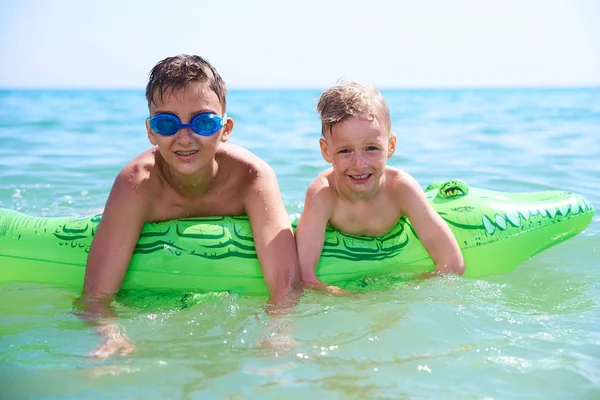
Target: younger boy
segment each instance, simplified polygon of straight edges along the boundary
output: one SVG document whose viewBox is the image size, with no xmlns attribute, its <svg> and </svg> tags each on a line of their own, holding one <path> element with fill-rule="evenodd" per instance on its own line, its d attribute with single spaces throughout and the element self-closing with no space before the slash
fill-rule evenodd
<svg viewBox="0 0 600 400">
<path fill-rule="evenodd" d="M 198 56 L 180 55 L 162 60 L 152 69 L 146 89 L 150 116 L 146 121 L 147 136 L 153 147 L 133 159 L 117 176 L 106 204 L 101 221 L 93 240 L 87 262 L 82 299 L 87 311 L 94 315 L 111 316 L 109 305 L 111 297 L 121 286 L 144 223 L 204 216 L 229 216 L 248 215 L 255 242 L 255 246 L 272 304 L 280 305 L 288 300 L 293 301 L 292 292 L 296 282 L 297 255 L 292 228 L 280 194 L 274 171 L 263 161 L 245 149 L 226 143 L 234 126 L 233 120 L 226 116 L 226 85 L 211 63 Z M 97 351 L 97 355 L 104 356 L 116 351 L 126 353 L 133 350 L 115 324 L 105 324 L 99 328 L 105 339 L 104 346 Z"/>
<path fill-rule="evenodd" d="M 396 148 L 396 133 L 391 133 L 391 124 L 389 110 L 384 98 L 376 88 L 356 83 L 344 83 L 330 88 L 321 94 L 317 107 L 322 123 L 322 136 L 320 143 L 322 157 L 333 166 L 322 172 L 309 186 L 306 195 L 304 208 L 296 229 L 296 242 L 300 261 L 300 275 L 305 288 L 327 291 L 332 294 L 342 294 L 341 289 L 324 284 L 316 276 L 315 271 L 323 246 L 325 233 L 327 225 L 346 233 L 356 235 L 377 236 L 387 234 L 404 214 L 408 217 L 417 234 L 436 265 L 436 272 L 464 273 L 464 261 L 458 245 L 448 226 L 429 204 L 416 180 L 406 172 L 386 166 L 386 160 L 392 156 Z"/>
</svg>

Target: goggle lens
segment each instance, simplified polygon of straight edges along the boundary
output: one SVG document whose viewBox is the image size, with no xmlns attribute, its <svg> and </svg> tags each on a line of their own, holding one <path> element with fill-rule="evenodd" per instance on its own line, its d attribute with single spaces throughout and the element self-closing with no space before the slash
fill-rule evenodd
<svg viewBox="0 0 600 400">
<path fill-rule="evenodd" d="M 157 133 L 164 136 L 171 136 L 175 134 L 181 129 L 187 127 L 191 128 L 196 134 L 204 136 L 209 136 L 217 132 L 224 124 L 226 120 L 226 115 L 222 118 L 215 114 L 211 113 L 202 113 L 193 118 L 190 124 L 182 124 L 179 118 L 171 114 L 159 114 L 149 119 L 149 126 Z"/>
</svg>

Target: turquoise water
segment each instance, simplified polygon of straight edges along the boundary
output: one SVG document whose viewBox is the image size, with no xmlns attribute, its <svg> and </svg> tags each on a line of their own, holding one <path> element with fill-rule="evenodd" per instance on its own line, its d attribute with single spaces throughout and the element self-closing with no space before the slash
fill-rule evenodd
<svg viewBox="0 0 600 400">
<path fill-rule="evenodd" d="M 72 314 L 72 303 L 78 292 L 72 288 L 27 284 L 0 284 L 0 398 L 9 398 L 183 398 L 306 398 L 310 395 L 327 398 L 483 399 L 492 398 L 599 399 L 600 393 L 600 218 L 596 216 L 586 232 L 529 260 L 510 273 L 478 280 L 452 277 L 410 282 L 382 279 L 348 284 L 364 295 L 357 298 L 334 298 L 307 292 L 290 315 L 274 320 L 263 312 L 265 299 L 224 294 L 122 292 L 114 304 L 136 348 L 135 353 L 99 361 L 85 356 L 98 342 L 91 330 Z M 398 151 L 388 164 L 409 171 L 425 187 L 430 181 L 458 177 L 475 186 L 506 191 L 529 191 L 559 188 L 578 192 L 600 208 L 600 88 L 581 89 L 413 90 L 384 91 L 390 106 L 394 131 L 398 134 Z M 149 146 L 143 126 L 147 111 L 142 89 L 127 91 L 0 91 L 0 206 L 40 216 L 80 215 L 101 211 L 116 173 L 134 156 Z M 288 212 L 301 212 L 305 187 L 325 165 L 318 150 L 319 124 L 314 109 L 319 91 L 230 91 L 227 110 L 237 123 L 230 141 L 247 147 L 269 162 L 276 172 Z"/>
</svg>

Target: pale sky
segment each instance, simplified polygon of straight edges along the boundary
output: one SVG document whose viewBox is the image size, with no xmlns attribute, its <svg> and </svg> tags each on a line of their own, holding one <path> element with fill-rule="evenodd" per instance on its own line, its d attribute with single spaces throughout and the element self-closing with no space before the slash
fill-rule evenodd
<svg viewBox="0 0 600 400">
<path fill-rule="evenodd" d="M 497 1 L 475 0 L 221 0 L 217 1 L 191 0 L 100 0 L 0 0 L 0 87 L 101 88 L 144 88 L 150 70 L 161 58 L 182 53 L 199 54 L 213 63 L 230 88 L 323 88 L 341 79 L 361 81 L 383 87 L 600 86 L 600 0 L 511 0 Z"/>
</svg>

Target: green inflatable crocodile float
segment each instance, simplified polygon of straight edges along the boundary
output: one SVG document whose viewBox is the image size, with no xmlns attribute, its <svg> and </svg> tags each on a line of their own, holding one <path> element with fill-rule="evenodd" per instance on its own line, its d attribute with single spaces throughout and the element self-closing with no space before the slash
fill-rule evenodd
<svg viewBox="0 0 600 400">
<path fill-rule="evenodd" d="M 429 185 L 425 192 L 428 200 L 450 227 L 462 250 L 466 264 L 465 277 L 474 277 L 507 272 L 536 254 L 582 232 L 589 224 L 594 214 L 594 207 L 580 195 L 563 191 L 552 191 L 525 193 L 509 193 L 473 188 L 458 179 Z M 265 295 L 266 289 L 256 254 L 247 217 L 209 217 L 188 219 L 146 224 L 137 245 L 122 287 L 195 291 L 230 291 Z M 7 209 L 0 209 L 0 282 L 35 282 L 74 286 L 81 289 L 88 251 L 101 214 L 89 216 L 48 218 L 31 216 Z M 317 268 L 317 277 L 328 283 L 336 283 L 389 273 L 411 276 L 433 270 L 434 266 L 407 219 L 403 216 L 392 231 L 381 237 L 352 236 L 328 228 L 321 258 Z"/>
</svg>

